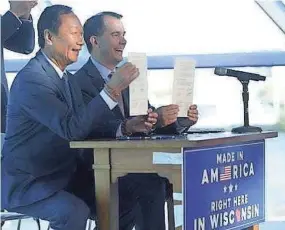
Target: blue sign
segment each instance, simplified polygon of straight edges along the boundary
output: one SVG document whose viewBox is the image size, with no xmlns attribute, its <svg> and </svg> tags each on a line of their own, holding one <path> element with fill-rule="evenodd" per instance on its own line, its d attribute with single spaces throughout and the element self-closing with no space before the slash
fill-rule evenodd
<svg viewBox="0 0 285 230">
<path fill-rule="evenodd" d="M 183 186 L 184 226 L 184 230 L 208 230 L 241 229 L 249 227 L 264 221 L 265 217 L 265 144 L 263 140 L 257 142 L 243 143 L 232 145 L 227 145 L 207 148 L 195 149 L 187 148 L 183 149 Z"/>
</svg>

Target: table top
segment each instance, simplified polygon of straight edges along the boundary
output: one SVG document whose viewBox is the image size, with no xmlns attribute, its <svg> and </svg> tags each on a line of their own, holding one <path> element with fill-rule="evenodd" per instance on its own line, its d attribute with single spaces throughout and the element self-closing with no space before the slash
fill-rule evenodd
<svg viewBox="0 0 285 230">
<path fill-rule="evenodd" d="M 153 139 L 131 140 L 118 140 L 114 139 L 106 140 L 94 140 L 74 141 L 70 142 L 70 148 L 90 148 L 95 149 L 118 148 L 122 148 L 126 149 L 131 148 L 170 148 L 193 147 L 197 147 L 212 146 L 224 144 L 230 144 L 242 142 L 254 141 L 263 140 L 269 138 L 273 138 L 278 136 L 278 133 L 274 131 L 265 131 L 260 133 L 252 133 L 236 134 L 229 132 L 214 133 L 200 134 L 190 134 L 182 136 L 169 136 L 158 139 L 155 136 Z"/>
</svg>

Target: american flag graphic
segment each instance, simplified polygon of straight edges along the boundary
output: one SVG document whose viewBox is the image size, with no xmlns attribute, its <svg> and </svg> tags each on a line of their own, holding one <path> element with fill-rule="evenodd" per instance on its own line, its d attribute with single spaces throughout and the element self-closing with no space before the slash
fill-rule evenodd
<svg viewBox="0 0 285 230">
<path fill-rule="evenodd" d="M 220 177 L 220 181 L 230 180 L 231 178 L 231 166 L 224 166 L 226 167 L 221 167 L 220 170 L 220 174 L 219 172 Z"/>
</svg>

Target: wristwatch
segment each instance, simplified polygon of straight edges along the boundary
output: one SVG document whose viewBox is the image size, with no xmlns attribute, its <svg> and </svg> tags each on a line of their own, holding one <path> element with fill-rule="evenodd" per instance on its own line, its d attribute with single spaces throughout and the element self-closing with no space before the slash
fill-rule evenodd
<svg viewBox="0 0 285 230">
<path fill-rule="evenodd" d="M 105 84 L 104 89 L 107 94 L 115 101 L 117 101 L 117 100 L 120 95 L 121 94 L 110 87 L 109 88 L 108 84 Z"/>
</svg>

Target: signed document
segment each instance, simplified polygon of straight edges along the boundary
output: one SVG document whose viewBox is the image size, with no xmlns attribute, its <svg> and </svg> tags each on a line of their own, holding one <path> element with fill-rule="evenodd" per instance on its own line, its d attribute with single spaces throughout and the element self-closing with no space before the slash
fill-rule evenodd
<svg viewBox="0 0 285 230">
<path fill-rule="evenodd" d="M 192 59 L 186 58 L 181 58 L 183 57 L 179 58 L 176 58 L 174 68 L 174 78 L 173 82 L 172 101 L 173 104 L 177 104 L 179 106 L 179 110 L 178 117 L 187 117 L 187 113 L 189 106 L 193 104 L 194 83 L 195 71 L 196 62 Z"/>
<path fill-rule="evenodd" d="M 148 106 L 148 88 L 147 67 L 147 57 L 145 53 L 129 53 L 128 56 L 128 61 L 135 65 L 139 70 L 140 74 L 130 85 L 129 89 L 130 89 L 129 93 L 130 105 L 130 116 L 144 115 L 147 114 Z"/>
</svg>

